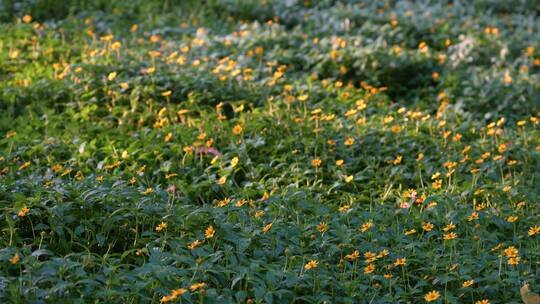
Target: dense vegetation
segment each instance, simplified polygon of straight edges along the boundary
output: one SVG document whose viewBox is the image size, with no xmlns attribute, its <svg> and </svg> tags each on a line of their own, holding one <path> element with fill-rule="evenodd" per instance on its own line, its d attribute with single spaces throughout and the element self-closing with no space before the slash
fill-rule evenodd
<svg viewBox="0 0 540 304">
<path fill-rule="evenodd" d="M 243 1 L 81 1 L 0 1 L 0 224 L 0 298 L 2 303 L 434 303 L 522 303 L 520 288 L 528 282 L 531 290 L 540 290 L 540 8 L 535 1 Z"/>
</svg>

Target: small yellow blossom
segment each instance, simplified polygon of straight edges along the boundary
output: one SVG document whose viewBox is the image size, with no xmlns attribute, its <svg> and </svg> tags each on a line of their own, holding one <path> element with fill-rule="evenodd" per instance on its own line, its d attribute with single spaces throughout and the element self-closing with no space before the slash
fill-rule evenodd
<svg viewBox="0 0 540 304">
<path fill-rule="evenodd" d="M 188 245 L 188 249 L 193 250 L 202 244 L 203 243 L 199 240 L 196 240 L 194 241 Z"/>
<path fill-rule="evenodd" d="M 535 227 L 531 227 L 528 231 L 528 235 L 530 236 L 533 236 L 539 234 L 540 232 L 540 226 L 533 226 Z"/>
<path fill-rule="evenodd" d="M 431 231 L 433 229 L 434 225 L 432 223 L 428 222 L 424 222 L 422 225 L 422 229 L 427 232 Z"/>
<path fill-rule="evenodd" d="M 208 238 L 213 238 L 215 234 L 215 229 L 210 225 L 205 231 L 205 237 Z"/>
<path fill-rule="evenodd" d="M 322 222 L 318 224 L 316 228 L 320 233 L 323 233 L 327 231 L 328 229 L 328 225 L 324 222 Z"/>
<path fill-rule="evenodd" d="M 20 257 L 17 252 L 13 257 L 9 259 L 9 262 L 14 265 L 18 263 L 20 261 Z"/>
<path fill-rule="evenodd" d="M 27 14 L 28 15 L 24 15 L 22 19 L 23 22 L 27 24 L 31 22 L 32 22 L 32 16 Z"/>
<path fill-rule="evenodd" d="M 194 292 L 198 290 L 203 289 L 207 286 L 206 285 L 205 283 L 195 283 L 191 285 L 190 288 L 191 291 Z"/>
<path fill-rule="evenodd" d="M 473 285 L 474 284 L 474 280 L 466 280 L 468 281 L 464 281 L 462 284 L 462 288 L 466 288 Z"/>
<path fill-rule="evenodd" d="M 440 294 L 439 291 L 432 290 L 434 291 L 431 291 L 424 296 L 425 301 L 427 302 L 431 302 L 436 300 L 440 298 Z"/>
<path fill-rule="evenodd" d="M 162 222 L 154 229 L 158 232 L 164 231 L 167 227 L 168 226 L 167 223 L 163 222 Z"/>
<path fill-rule="evenodd" d="M 239 158 L 238 157 L 234 157 L 230 162 L 231 167 L 233 167 L 233 168 L 238 164 L 239 160 Z"/>
<path fill-rule="evenodd" d="M 272 227 L 273 223 L 270 223 L 266 225 L 262 228 L 262 232 L 265 233 L 269 231 Z"/>
<path fill-rule="evenodd" d="M 317 267 L 318 265 L 318 261 L 316 260 L 310 260 L 309 262 L 305 264 L 304 268 L 307 270 L 309 270 Z"/>
<path fill-rule="evenodd" d="M 109 81 L 113 81 L 117 76 L 117 72 L 112 72 L 108 74 L 107 78 Z"/>
<path fill-rule="evenodd" d="M 444 234 L 443 239 L 446 240 L 451 240 L 457 238 L 457 234 L 453 232 L 449 232 L 451 233 Z"/>
</svg>

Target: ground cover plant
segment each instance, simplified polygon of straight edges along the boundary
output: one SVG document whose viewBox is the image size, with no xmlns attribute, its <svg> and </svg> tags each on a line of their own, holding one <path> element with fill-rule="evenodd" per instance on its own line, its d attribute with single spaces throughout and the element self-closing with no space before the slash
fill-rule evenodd
<svg viewBox="0 0 540 304">
<path fill-rule="evenodd" d="M 540 130 L 540 8 L 535 1 L 227 1 L 38 1 L 0 1 L 0 255 L 0 298 L 2 303 L 536 303 L 540 285 Z"/>
</svg>

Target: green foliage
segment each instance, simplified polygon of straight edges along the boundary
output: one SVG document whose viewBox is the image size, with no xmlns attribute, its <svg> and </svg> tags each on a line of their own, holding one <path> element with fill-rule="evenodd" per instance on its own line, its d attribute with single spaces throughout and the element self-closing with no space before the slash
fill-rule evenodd
<svg viewBox="0 0 540 304">
<path fill-rule="evenodd" d="M 526 281 L 537 294 L 539 284 L 540 110 L 540 23 L 532 1 L 476 1 L 472 3 L 429 1 L 251 1 L 65 1 L 0 1 L 0 94 L 0 301 L 8 303 L 158 303 L 164 301 L 194 303 L 423 303 L 432 295 L 435 303 L 476 303 L 486 298 L 492 303 L 520 303 L 520 288 Z"/>
</svg>

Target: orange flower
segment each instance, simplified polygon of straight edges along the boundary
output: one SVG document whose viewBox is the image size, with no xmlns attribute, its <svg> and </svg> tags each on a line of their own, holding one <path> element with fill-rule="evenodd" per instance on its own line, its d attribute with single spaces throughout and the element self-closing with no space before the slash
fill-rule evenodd
<svg viewBox="0 0 540 304">
<path fill-rule="evenodd" d="M 194 292 L 200 289 L 202 289 L 207 285 L 204 283 L 195 283 L 190 286 L 190 289 L 193 293 Z"/>
<path fill-rule="evenodd" d="M 243 129 L 241 125 L 238 124 L 234 126 L 232 132 L 234 133 L 232 134 L 238 135 L 242 133 Z"/>
<path fill-rule="evenodd" d="M 364 274 L 369 274 L 375 271 L 375 266 L 373 264 L 369 264 L 365 267 L 364 268 Z"/>
<path fill-rule="evenodd" d="M 18 213 L 19 218 L 20 217 L 22 217 L 26 216 L 26 215 L 30 210 L 31 209 L 27 207 L 23 207 Z"/>
<path fill-rule="evenodd" d="M 307 270 L 309 270 L 317 267 L 318 265 L 318 261 L 316 260 L 310 260 L 309 262 L 305 264 L 304 268 Z"/>
<path fill-rule="evenodd" d="M 192 243 L 188 245 L 188 249 L 192 250 L 196 248 L 202 244 L 202 242 L 200 240 L 196 240 L 192 242 Z"/>
<path fill-rule="evenodd" d="M 311 162 L 311 165 L 315 167 L 320 167 L 322 163 L 322 162 L 319 158 L 315 158 L 317 159 L 313 159 Z"/>
<path fill-rule="evenodd" d="M 9 259 L 9 262 L 14 265 L 18 263 L 20 261 L 20 257 L 17 252 L 13 257 Z"/>
<path fill-rule="evenodd" d="M 427 302 L 431 302 L 437 300 L 439 297 L 440 299 L 440 293 L 438 291 L 434 290 L 432 291 L 431 291 L 424 296 L 425 301 Z"/>
<path fill-rule="evenodd" d="M 162 222 L 154 229 L 158 232 L 160 232 L 166 229 L 168 225 L 166 224 L 168 223 Z"/>
<path fill-rule="evenodd" d="M 225 176 L 223 176 L 219 178 L 217 182 L 218 185 L 222 185 L 225 184 L 226 180 L 227 182 L 227 177 Z"/>
<path fill-rule="evenodd" d="M 354 252 L 345 256 L 345 259 L 349 261 L 352 261 L 356 259 L 360 256 L 360 254 L 358 250 L 355 250 Z"/>
<path fill-rule="evenodd" d="M 528 235 L 531 236 L 533 236 L 540 233 L 540 226 L 534 226 L 536 227 L 531 227 L 528 231 Z"/>
<path fill-rule="evenodd" d="M 443 238 L 445 239 L 443 240 L 451 240 L 457 238 L 457 234 L 453 232 L 449 232 L 451 233 L 444 234 Z"/>
<path fill-rule="evenodd" d="M 433 229 L 434 225 L 432 223 L 428 222 L 424 222 L 422 225 L 423 230 L 427 232 L 431 231 Z"/>
<path fill-rule="evenodd" d="M 27 14 L 28 15 L 24 15 L 22 19 L 23 22 L 27 24 L 31 22 L 32 22 L 32 16 Z"/>
<path fill-rule="evenodd" d="M 466 288 L 473 285 L 474 284 L 474 280 L 466 280 L 468 281 L 464 281 L 462 284 L 462 288 Z"/>
<path fill-rule="evenodd" d="M 165 91 L 161 93 L 162 96 L 167 97 L 171 96 L 172 95 L 172 91 L 170 90 L 166 91 Z"/>
<path fill-rule="evenodd" d="M 407 261 L 407 259 L 405 258 L 399 258 L 394 262 L 394 266 L 405 266 Z"/>
<path fill-rule="evenodd" d="M 206 238 L 210 238 L 214 237 L 215 233 L 215 229 L 210 225 L 205 231 L 205 236 Z"/>
<path fill-rule="evenodd" d="M 328 225 L 324 222 L 322 222 L 317 225 L 317 230 L 321 233 L 323 233 L 327 231 L 328 229 Z"/>
<path fill-rule="evenodd" d="M 107 78 L 109 81 L 113 81 L 117 76 L 117 72 L 112 72 L 108 74 Z"/>
<path fill-rule="evenodd" d="M 264 233 L 268 232 L 271 228 L 273 224 L 274 223 L 270 223 L 266 225 L 262 228 L 262 232 Z"/>
</svg>

